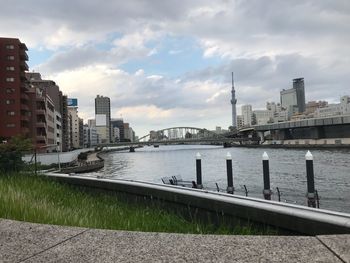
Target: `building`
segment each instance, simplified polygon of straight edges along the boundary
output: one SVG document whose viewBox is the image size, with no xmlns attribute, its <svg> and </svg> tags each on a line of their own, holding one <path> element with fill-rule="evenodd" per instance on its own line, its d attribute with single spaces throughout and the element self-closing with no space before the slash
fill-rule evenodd
<svg viewBox="0 0 350 263">
<path fill-rule="evenodd" d="M 305 96 L 304 79 L 302 78 L 296 78 L 298 79 L 293 79 L 293 88 L 287 90 L 283 89 L 280 93 L 281 100 L 281 104 L 282 108 L 286 110 L 288 112 L 289 118 L 293 115 L 297 113 L 301 114 L 305 112 L 306 107 L 305 100 Z"/>
<path fill-rule="evenodd" d="M 262 125 L 273 122 L 274 112 L 271 110 L 254 110 L 252 116 L 252 123 L 255 125 Z"/>
<path fill-rule="evenodd" d="M 70 150 L 70 137 L 69 124 L 70 120 L 68 110 L 68 99 L 66 95 L 62 95 L 62 93 L 60 93 L 61 99 L 62 97 L 61 102 L 62 106 L 61 111 L 62 118 L 61 122 L 62 126 L 62 151 L 65 152 Z"/>
<path fill-rule="evenodd" d="M 318 108 L 323 108 L 328 106 L 328 102 L 326 101 L 310 101 L 306 104 L 305 113 L 307 115 L 314 115 L 314 114 Z"/>
<path fill-rule="evenodd" d="M 63 120 L 62 118 L 64 111 L 64 107 L 63 96 L 55 82 L 51 80 L 43 80 L 40 73 L 34 72 L 27 72 L 26 75 L 27 80 L 31 88 L 35 89 L 36 99 L 35 97 L 36 103 L 40 109 L 44 106 L 41 105 L 42 101 L 45 103 L 45 112 L 46 110 L 45 120 L 47 128 L 46 133 L 42 131 L 38 132 L 42 134 L 40 137 L 45 133 L 46 135 L 46 150 L 49 151 L 55 150 L 56 151 L 63 151 L 62 144 L 63 138 L 66 138 L 66 134 L 63 136 L 62 124 Z M 35 118 L 42 119 L 42 117 L 38 116 L 42 112 L 35 112 L 35 109 L 32 109 L 32 113 L 33 119 L 32 123 L 35 123 Z M 34 139 L 37 128 L 33 126 L 32 133 Z M 37 147 L 44 147 L 42 141 L 39 142 L 41 143 L 37 143 Z M 52 133 L 54 138 L 52 139 Z M 39 138 L 40 141 L 42 138 Z"/>
<path fill-rule="evenodd" d="M 232 82 L 231 97 L 232 113 L 232 127 L 233 129 L 237 129 L 237 119 L 236 106 L 237 100 L 235 94 L 234 80 L 233 71 L 232 74 Z"/>
<path fill-rule="evenodd" d="M 111 120 L 111 127 L 114 128 L 115 128 L 115 127 L 119 129 L 119 141 L 122 142 L 123 142 L 125 138 L 124 133 L 124 124 L 123 119 L 119 118 L 116 118 Z"/>
<path fill-rule="evenodd" d="M 15 38 L 0 38 L 0 114 L 1 118 L 0 127 L 0 138 L 4 140 L 8 139 L 15 135 L 22 135 L 28 138 L 31 136 L 31 132 L 30 125 L 31 121 L 30 108 L 30 98 L 29 96 L 30 88 L 26 83 L 25 73 L 28 69 L 26 62 L 28 59 L 26 45 Z"/>
<path fill-rule="evenodd" d="M 111 141 L 112 134 L 111 129 L 111 115 L 110 98 L 98 95 L 95 99 L 95 112 L 96 128 L 99 135 L 102 143 L 110 143 Z"/>
<path fill-rule="evenodd" d="M 328 107 L 317 108 L 315 112 L 315 117 L 319 118 L 322 117 L 328 117 L 340 115 L 350 115 L 350 96 L 344 96 L 340 98 L 340 103 L 336 104 L 330 104 L 326 106 Z"/>
<path fill-rule="evenodd" d="M 82 118 L 78 118 L 79 124 L 79 148 L 83 148 L 84 146 L 84 132 L 83 125 L 84 127 L 83 120 Z"/>
<path fill-rule="evenodd" d="M 243 120 L 243 125 L 244 127 L 248 127 L 251 126 L 252 122 L 252 105 L 246 104 L 248 105 L 243 105 L 241 108 Z"/>
<path fill-rule="evenodd" d="M 69 105 L 68 110 L 70 117 L 70 140 L 72 148 L 77 149 L 81 147 L 80 144 L 80 133 L 79 122 L 78 109 L 79 108 L 70 106 Z"/>
<path fill-rule="evenodd" d="M 88 127 L 90 126 L 85 124 L 83 127 L 84 146 L 86 148 L 88 148 L 96 146 L 98 143 L 98 137 L 97 132 L 95 127 Z"/>
<path fill-rule="evenodd" d="M 241 115 L 237 115 L 237 128 L 238 130 L 243 128 L 244 127 L 243 122 L 243 116 Z"/>
</svg>

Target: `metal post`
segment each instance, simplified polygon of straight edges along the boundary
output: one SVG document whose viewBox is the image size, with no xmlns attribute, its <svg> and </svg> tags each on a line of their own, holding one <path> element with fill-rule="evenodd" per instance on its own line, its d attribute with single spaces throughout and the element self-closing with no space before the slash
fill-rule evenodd
<svg viewBox="0 0 350 263">
<path fill-rule="evenodd" d="M 34 151 L 35 165 L 35 175 L 37 175 L 37 150 L 35 147 Z"/>
<path fill-rule="evenodd" d="M 271 200 L 271 196 L 270 181 L 269 163 L 269 157 L 267 153 L 265 151 L 262 157 L 263 169 L 263 174 L 264 188 L 263 193 L 265 200 Z"/>
<path fill-rule="evenodd" d="M 57 146 L 57 151 L 58 165 L 59 171 L 61 171 L 60 154 L 59 156 L 60 152 L 59 154 L 60 148 L 61 147 Z"/>
<path fill-rule="evenodd" d="M 228 151 L 226 158 L 227 176 L 227 182 L 228 184 L 227 189 L 227 193 L 232 194 L 234 193 L 233 180 L 232 162 L 232 158 L 230 153 Z"/>
<path fill-rule="evenodd" d="M 307 183 L 307 192 L 308 206 L 311 207 L 316 207 L 315 195 L 314 176 L 313 161 L 313 157 L 310 151 L 308 151 L 305 156 L 306 162 Z"/>
<path fill-rule="evenodd" d="M 201 160 L 201 156 L 199 152 L 196 155 L 196 169 L 197 183 L 197 187 L 198 189 L 202 189 L 203 188 L 202 181 L 202 177 Z"/>
</svg>

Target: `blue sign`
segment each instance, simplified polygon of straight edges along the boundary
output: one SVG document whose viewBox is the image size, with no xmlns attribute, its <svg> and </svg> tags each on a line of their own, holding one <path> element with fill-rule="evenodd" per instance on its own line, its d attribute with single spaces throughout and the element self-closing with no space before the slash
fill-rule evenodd
<svg viewBox="0 0 350 263">
<path fill-rule="evenodd" d="M 78 105 L 77 99 L 75 98 L 68 98 L 67 101 L 67 105 L 73 107 L 77 107 Z"/>
</svg>

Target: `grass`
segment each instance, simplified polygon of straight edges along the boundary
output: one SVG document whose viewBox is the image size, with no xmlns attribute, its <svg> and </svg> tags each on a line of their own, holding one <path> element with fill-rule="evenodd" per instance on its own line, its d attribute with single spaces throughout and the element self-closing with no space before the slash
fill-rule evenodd
<svg viewBox="0 0 350 263">
<path fill-rule="evenodd" d="M 189 222 L 180 216 L 174 213 L 166 211 L 154 205 L 127 203 L 119 198 L 118 194 L 94 191 L 83 191 L 82 189 L 56 182 L 47 178 L 26 174 L 17 173 L 13 174 L 0 174 L 0 218 L 4 218 L 30 222 L 49 224 L 106 229 L 141 231 L 207 234 L 276 234 L 276 230 L 269 228 L 259 228 L 249 224 L 245 225 L 238 224 L 233 227 L 225 224 L 218 227 L 197 222 Z"/>
</svg>

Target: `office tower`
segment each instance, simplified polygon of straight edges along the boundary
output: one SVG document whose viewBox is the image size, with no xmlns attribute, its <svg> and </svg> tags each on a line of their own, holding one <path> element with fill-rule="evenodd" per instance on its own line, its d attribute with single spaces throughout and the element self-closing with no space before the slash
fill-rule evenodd
<svg viewBox="0 0 350 263">
<path fill-rule="evenodd" d="M 305 98 L 305 97 L 304 78 L 295 78 L 297 79 L 293 79 L 293 88 L 294 90 L 295 88 L 297 101 L 298 113 L 302 113 L 305 112 L 306 105 Z"/>
<path fill-rule="evenodd" d="M 306 105 L 305 100 L 305 96 L 304 79 L 302 78 L 296 78 L 298 79 L 293 79 L 293 88 L 287 90 L 283 89 L 280 93 L 281 100 L 281 104 L 284 109 L 288 111 L 289 117 L 297 113 L 302 113 L 304 112 L 306 107 L 304 106 Z"/>
<path fill-rule="evenodd" d="M 237 100 L 236 100 L 234 84 L 234 80 L 233 71 L 232 74 L 232 84 L 231 97 L 232 113 L 232 125 L 233 129 L 236 129 L 237 127 L 237 119 L 236 106 Z"/>
<path fill-rule="evenodd" d="M 30 136 L 30 124 L 31 120 L 30 111 L 30 97 L 28 96 L 30 91 L 28 85 L 26 85 L 26 80 L 25 73 L 28 69 L 26 62 L 28 59 L 27 52 L 26 54 L 27 48 L 25 44 L 21 43 L 19 39 L 11 38 L 0 38 L 0 114 L 1 118 L 0 127 L 0 138 L 4 140 L 8 139 L 16 135 L 22 135 L 29 138 Z"/>
<path fill-rule="evenodd" d="M 111 134 L 111 127 L 110 122 L 111 124 L 110 103 L 110 98 L 98 95 L 95 99 L 95 111 L 96 129 L 100 139 L 101 143 L 110 143 L 112 135 Z"/>
</svg>

